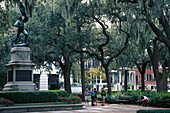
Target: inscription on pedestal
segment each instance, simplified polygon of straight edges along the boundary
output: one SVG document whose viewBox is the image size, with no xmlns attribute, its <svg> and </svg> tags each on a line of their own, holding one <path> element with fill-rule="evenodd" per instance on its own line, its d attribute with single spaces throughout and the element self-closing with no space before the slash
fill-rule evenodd
<svg viewBox="0 0 170 113">
<path fill-rule="evenodd" d="M 9 70 L 11 71 L 8 71 L 8 81 L 13 81 L 13 70 Z"/>
<path fill-rule="evenodd" d="M 16 70 L 16 81 L 32 81 L 32 78 L 31 80 L 32 76 L 32 70 Z"/>
</svg>

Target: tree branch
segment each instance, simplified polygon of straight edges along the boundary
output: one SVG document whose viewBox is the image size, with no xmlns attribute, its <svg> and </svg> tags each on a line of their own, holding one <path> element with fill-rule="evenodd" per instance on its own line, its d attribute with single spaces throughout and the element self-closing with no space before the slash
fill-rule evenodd
<svg viewBox="0 0 170 113">
<path fill-rule="evenodd" d="M 135 63 L 140 73 L 142 73 L 142 70 L 136 60 Z"/>
<path fill-rule="evenodd" d="M 148 12 L 146 8 L 146 5 L 144 1 L 143 3 L 144 11 L 145 13 L 144 14 L 146 17 L 146 19 L 152 30 L 157 36 L 158 40 L 162 42 L 166 45 L 167 45 L 167 46 L 170 50 L 170 44 L 169 46 L 170 40 L 169 41 L 167 37 L 166 39 L 166 36 L 154 25 Z M 159 21 L 163 24 L 163 28 L 164 27 L 166 26 L 162 23 L 164 23 L 163 20 Z M 163 17 L 159 18 L 161 19 L 162 18 L 163 19 Z M 166 24 L 168 24 L 167 22 Z"/>
<path fill-rule="evenodd" d="M 110 37 L 107 33 L 106 30 L 108 27 L 106 29 L 103 23 L 97 18 L 93 15 L 92 17 L 95 21 L 96 20 L 97 23 L 99 23 L 103 30 L 103 34 L 106 36 L 107 40 L 106 39 L 105 43 L 102 44 L 98 47 L 101 48 L 105 46 L 109 43 L 110 39 Z"/>
<path fill-rule="evenodd" d="M 119 19 L 119 22 L 120 28 L 118 29 L 127 35 L 126 40 L 124 44 L 124 47 L 115 55 L 109 59 L 108 64 L 115 58 L 119 56 L 125 49 L 127 47 L 130 36 L 130 34 L 126 31 L 121 28 L 122 27 L 121 22 L 122 24 L 121 19 L 118 15 L 114 15 Z"/>
<path fill-rule="evenodd" d="M 170 38 L 170 28 L 169 23 L 163 14 L 163 12 L 162 12 L 159 19 L 160 24 L 162 25 L 166 34 L 168 38 L 169 40 Z"/>
<path fill-rule="evenodd" d="M 76 49 L 72 50 L 78 53 L 87 53 L 90 57 L 95 56 L 100 62 L 101 60 L 101 59 L 98 54 L 94 53 L 90 53 L 89 51 L 85 51 L 81 50 L 83 51 L 79 50 L 74 50 Z"/>
</svg>

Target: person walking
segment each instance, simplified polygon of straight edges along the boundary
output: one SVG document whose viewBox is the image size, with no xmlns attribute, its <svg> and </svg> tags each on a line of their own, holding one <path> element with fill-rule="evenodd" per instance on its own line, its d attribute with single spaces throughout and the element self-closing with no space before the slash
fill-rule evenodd
<svg viewBox="0 0 170 113">
<path fill-rule="evenodd" d="M 84 91 L 85 101 L 85 105 L 86 103 L 89 104 L 89 94 L 88 89 L 87 87 L 85 93 Z"/>
<path fill-rule="evenodd" d="M 92 102 L 91 105 L 94 106 L 95 106 L 94 103 L 95 93 L 94 92 L 94 88 L 92 88 L 91 93 Z"/>
<path fill-rule="evenodd" d="M 96 88 L 94 88 L 95 98 L 94 99 L 94 103 L 95 101 L 97 106 L 97 93 Z"/>
<path fill-rule="evenodd" d="M 101 93 L 102 104 L 100 105 L 104 106 L 105 104 L 105 97 L 106 95 L 103 87 Z"/>
</svg>

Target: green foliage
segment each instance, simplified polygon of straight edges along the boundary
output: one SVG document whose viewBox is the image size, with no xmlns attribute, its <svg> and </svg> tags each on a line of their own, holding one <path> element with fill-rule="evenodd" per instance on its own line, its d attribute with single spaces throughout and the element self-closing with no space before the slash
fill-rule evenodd
<svg viewBox="0 0 170 113">
<path fill-rule="evenodd" d="M 73 82 L 72 86 L 78 86 L 78 84 L 74 83 Z"/>
<path fill-rule="evenodd" d="M 59 80 L 59 89 L 64 88 L 64 82 L 60 82 Z"/>
<path fill-rule="evenodd" d="M 45 102 L 54 102 L 58 101 L 58 97 L 60 96 L 63 97 L 68 95 L 66 91 L 62 91 L 55 90 L 51 91 L 14 91 L 4 92 L 0 92 L 0 97 L 6 98 L 14 101 L 17 103 L 30 103 Z"/>
<path fill-rule="evenodd" d="M 133 104 L 137 104 L 137 100 L 138 100 L 142 97 L 140 96 L 145 96 L 149 97 L 149 99 L 154 97 L 157 93 L 158 92 L 152 91 L 143 91 L 145 92 L 137 91 L 126 91 L 122 90 L 124 91 L 116 91 L 112 92 L 112 95 L 111 96 L 109 95 L 106 96 L 106 102 L 111 103 L 119 103 L 119 100 L 122 100 L 122 103 L 124 99 L 125 100 L 124 103 Z"/>
<path fill-rule="evenodd" d="M 154 109 L 152 110 L 138 110 L 137 113 L 170 113 L 170 109 Z"/>
<path fill-rule="evenodd" d="M 68 94 L 66 91 L 62 90 L 50 90 L 56 92 L 60 95 L 58 96 L 65 97 L 66 96 L 67 98 Z"/>
<path fill-rule="evenodd" d="M 158 107 L 162 107 L 169 108 L 170 106 L 170 93 L 168 92 L 164 93 L 159 93 L 153 97 L 149 99 L 149 105 L 151 106 Z"/>
<path fill-rule="evenodd" d="M 106 100 L 105 98 L 106 103 L 113 103 L 111 104 L 116 103 L 114 104 L 118 103 L 117 100 L 118 100 L 117 97 L 108 95 L 107 97 L 106 95 Z"/>
<path fill-rule="evenodd" d="M 19 85 L 12 85 L 11 88 L 10 92 L 11 91 L 19 91 L 18 86 Z"/>
<path fill-rule="evenodd" d="M 143 92 L 136 90 L 138 91 L 129 91 L 131 90 L 125 91 L 124 90 L 119 92 L 122 94 L 130 96 L 131 95 L 137 95 L 142 96 L 143 95 L 148 97 L 152 97 L 156 95 L 157 93 L 158 92 L 154 91 L 147 90 Z"/>
<path fill-rule="evenodd" d="M 79 96 L 82 100 L 82 93 L 71 93 L 72 96 Z"/>
<path fill-rule="evenodd" d="M 10 23 L 11 19 L 10 21 L 10 16 L 8 11 L 1 8 L 1 4 L 0 7 L 0 18 L 1 16 L 0 21 L 0 41 L 1 39 L 4 35 L 4 34 L 9 27 Z M 1 44 L 0 47 L 1 49 Z"/>
<path fill-rule="evenodd" d="M 93 84 L 87 84 L 86 87 L 86 89 L 87 87 L 90 92 L 91 88 L 93 88 Z"/>
</svg>

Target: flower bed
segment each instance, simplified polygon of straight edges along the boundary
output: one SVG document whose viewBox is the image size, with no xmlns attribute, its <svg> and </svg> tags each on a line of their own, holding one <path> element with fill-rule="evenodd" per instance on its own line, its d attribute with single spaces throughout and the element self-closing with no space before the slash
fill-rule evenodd
<svg viewBox="0 0 170 113">
<path fill-rule="evenodd" d="M 61 102 L 69 104 L 78 104 L 82 102 L 82 99 L 78 96 L 74 96 L 70 95 L 69 97 L 62 97 L 60 96 L 58 100 L 60 101 L 58 102 Z"/>
<path fill-rule="evenodd" d="M 0 99 L 0 104 L 3 104 L 5 106 L 11 106 L 15 104 L 15 102 L 7 99 L 1 98 Z"/>
</svg>

